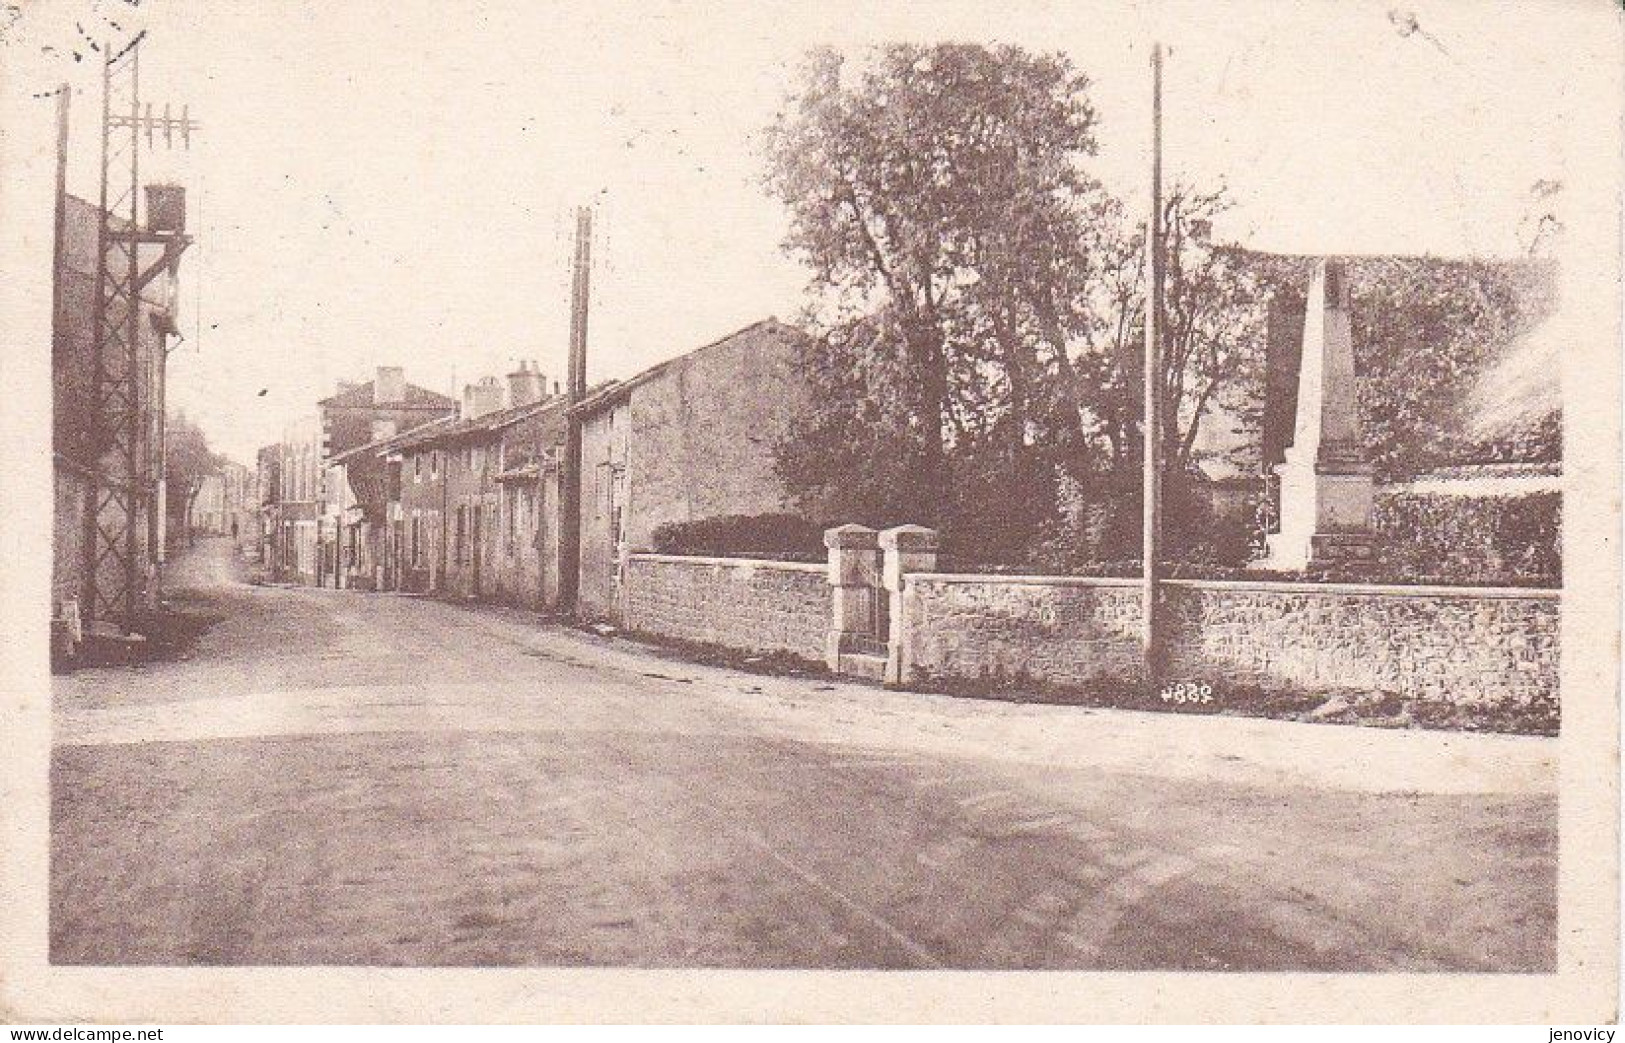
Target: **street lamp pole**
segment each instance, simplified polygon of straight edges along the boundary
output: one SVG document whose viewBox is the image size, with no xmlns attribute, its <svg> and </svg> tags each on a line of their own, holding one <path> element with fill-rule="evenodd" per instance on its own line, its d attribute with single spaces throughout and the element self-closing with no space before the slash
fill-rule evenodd
<svg viewBox="0 0 1625 1043">
<path fill-rule="evenodd" d="M 1149 289 L 1145 314 L 1142 501 L 1142 565 L 1143 581 L 1142 636 L 1143 667 L 1147 685 L 1154 689 L 1161 677 L 1161 632 L 1159 614 L 1159 564 L 1162 529 L 1162 370 L 1161 349 L 1165 274 L 1162 199 L 1162 97 L 1163 47 L 1159 41 L 1152 48 L 1152 165 L 1150 209 L 1147 231 Z"/>
</svg>

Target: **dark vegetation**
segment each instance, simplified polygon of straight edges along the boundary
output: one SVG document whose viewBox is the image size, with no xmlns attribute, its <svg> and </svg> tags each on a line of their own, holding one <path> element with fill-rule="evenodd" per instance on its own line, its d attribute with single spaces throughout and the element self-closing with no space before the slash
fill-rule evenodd
<svg viewBox="0 0 1625 1043">
<path fill-rule="evenodd" d="M 1064 56 L 1006 47 L 893 45 L 855 57 L 815 52 L 767 136 L 768 185 L 792 217 L 786 248 L 805 263 L 810 277 L 805 369 L 816 403 L 778 449 L 778 470 L 809 525 L 777 522 L 767 534 L 730 520 L 738 545 L 716 532 L 679 535 L 668 546 L 706 547 L 705 553 L 747 553 L 746 542 L 790 557 L 822 552 L 807 530 L 827 523 L 924 524 L 940 529 L 945 555 L 968 568 L 1077 573 L 1108 572 L 1139 554 L 1145 226 L 1091 174 L 1098 121 L 1087 78 Z M 1224 186 L 1172 185 L 1164 201 L 1168 266 L 1162 445 L 1169 559 L 1192 575 L 1241 570 L 1262 546 L 1256 511 L 1279 431 L 1265 432 L 1270 368 L 1291 365 L 1301 331 L 1302 295 L 1315 259 L 1253 253 L 1219 233 L 1230 204 Z M 1560 460 L 1562 420 L 1555 401 L 1527 396 L 1485 406 L 1475 390 L 1554 308 L 1552 264 L 1392 257 L 1350 259 L 1360 406 L 1370 459 L 1384 481 L 1459 462 Z M 1391 505 L 1381 522 L 1390 551 L 1379 579 L 1553 581 L 1557 575 L 1554 504 L 1475 508 L 1469 513 L 1521 518 L 1553 512 L 1550 522 L 1469 522 L 1437 529 L 1443 505 Z M 1217 468 L 1247 477 L 1219 490 L 1203 476 Z"/>
</svg>

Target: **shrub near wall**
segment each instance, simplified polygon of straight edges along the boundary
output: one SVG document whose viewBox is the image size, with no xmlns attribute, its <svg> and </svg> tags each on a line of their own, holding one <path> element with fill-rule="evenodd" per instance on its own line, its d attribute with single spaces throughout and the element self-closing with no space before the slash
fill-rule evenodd
<svg viewBox="0 0 1625 1043">
<path fill-rule="evenodd" d="M 1462 496 L 1399 492 L 1378 492 L 1374 521 L 1380 540 L 1381 569 L 1385 574 L 1432 577 L 1445 581 L 1561 583 L 1561 492 L 1539 492 L 1516 496 Z"/>
</svg>

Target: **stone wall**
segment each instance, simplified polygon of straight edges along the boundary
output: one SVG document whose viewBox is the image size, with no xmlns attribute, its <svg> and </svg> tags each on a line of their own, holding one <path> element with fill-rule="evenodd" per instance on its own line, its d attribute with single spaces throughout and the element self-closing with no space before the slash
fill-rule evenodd
<svg viewBox="0 0 1625 1043">
<path fill-rule="evenodd" d="M 1532 704 L 1558 698 L 1559 597 L 1555 592 L 1500 588 L 1457 588 L 1173 581 L 1169 584 L 1170 667 L 1173 674 L 1220 685 L 1276 690 L 1398 694 L 1403 697 L 1461 705 Z"/>
<path fill-rule="evenodd" d="M 787 653 L 810 662 L 823 662 L 830 619 L 831 596 L 826 566 L 758 560 L 632 554 L 628 557 L 621 597 L 621 620 L 629 630 L 650 635 L 723 646 L 745 651 Z"/>
<path fill-rule="evenodd" d="M 916 678 L 995 681 L 1029 679 L 1062 688 L 1136 676 L 1140 662 L 1140 594 L 1138 580 L 936 574 L 909 574 L 904 592 L 906 659 Z"/>
<path fill-rule="evenodd" d="M 1536 703 L 1557 698 L 1559 601 L 1556 592 L 1531 590 L 1199 581 L 1167 581 L 1167 651 L 1170 678 L 1210 682 L 1218 689 L 1322 693 L 1383 693 L 1452 704 Z M 906 587 L 906 657 L 914 680 L 1023 680 L 1047 686 L 1076 687 L 1137 676 L 1139 660 L 1140 593 L 1134 580 L 914 574 Z"/>
<path fill-rule="evenodd" d="M 1164 587 L 1167 679 L 1209 683 L 1218 697 L 1235 705 L 1264 696 L 1392 696 L 1436 705 L 1555 709 L 1559 691 L 1559 591 L 1538 589 L 1168 580 Z M 1141 591 L 1138 579 L 975 575 L 911 571 L 886 541 L 901 531 L 892 529 L 879 540 L 889 562 L 881 571 L 890 590 L 894 564 L 901 568 L 901 599 L 891 601 L 886 680 L 951 690 L 965 683 L 1066 691 L 1105 687 L 1121 695 L 1141 675 Z M 634 553 L 627 556 L 619 608 L 624 626 L 635 632 L 756 652 L 783 652 L 842 671 L 831 659 L 837 589 L 830 587 L 831 567 L 759 560 Z"/>
</svg>

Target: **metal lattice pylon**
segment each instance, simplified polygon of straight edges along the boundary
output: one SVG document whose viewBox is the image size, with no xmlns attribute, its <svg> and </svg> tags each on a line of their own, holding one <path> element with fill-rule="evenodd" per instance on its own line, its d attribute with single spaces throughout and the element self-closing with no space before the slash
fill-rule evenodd
<svg viewBox="0 0 1625 1043">
<path fill-rule="evenodd" d="M 155 514 L 161 477 L 156 464 L 165 426 L 155 394 L 162 389 L 165 347 L 158 333 L 143 352 L 141 292 L 164 267 L 173 270 L 188 239 L 183 234 L 156 234 L 142 230 L 139 211 L 140 137 L 145 130 L 151 143 L 154 126 L 163 126 L 166 144 L 171 144 L 177 127 L 188 145 L 195 125 L 184 112 L 179 121 L 142 112 L 139 98 L 139 37 L 122 51 L 104 50 L 100 188 L 92 348 L 91 433 L 95 465 L 87 487 L 83 537 L 86 562 L 82 603 L 93 620 L 115 622 L 130 633 L 139 617 L 149 582 L 149 547 L 161 532 Z M 162 258 L 143 269 L 142 246 L 162 246 Z"/>
<path fill-rule="evenodd" d="M 100 196 L 98 218 L 96 293 L 93 324 L 92 436 L 96 462 L 95 478 L 88 486 L 85 522 L 86 588 L 83 601 L 93 619 L 117 621 L 128 631 L 135 624 L 145 579 L 140 542 L 141 511 L 151 509 L 152 477 L 147 445 L 139 330 L 139 243 L 135 237 L 118 234 L 138 227 L 139 130 L 139 46 L 116 58 L 109 53 L 104 61 Z M 127 136 L 114 127 L 113 114 L 121 109 L 132 116 Z"/>
</svg>

